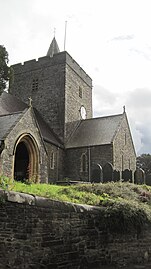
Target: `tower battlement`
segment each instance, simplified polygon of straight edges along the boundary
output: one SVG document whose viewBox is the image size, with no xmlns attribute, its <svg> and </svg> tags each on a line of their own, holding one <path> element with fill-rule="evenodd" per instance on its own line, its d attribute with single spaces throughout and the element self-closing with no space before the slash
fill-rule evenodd
<svg viewBox="0 0 151 269">
<path fill-rule="evenodd" d="M 64 51 L 53 55 L 53 57 L 47 56 L 41 57 L 37 59 L 39 60 L 33 59 L 28 61 L 22 62 L 24 63 L 19 63 L 12 65 L 15 74 L 19 75 L 21 73 L 28 71 L 32 71 L 45 67 L 49 66 L 53 66 L 61 64 L 66 64 L 77 73 L 77 75 L 81 77 L 91 88 L 92 84 L 92 80 L 89 76 L 80 66 L 66 51 Z"/>
</svg>

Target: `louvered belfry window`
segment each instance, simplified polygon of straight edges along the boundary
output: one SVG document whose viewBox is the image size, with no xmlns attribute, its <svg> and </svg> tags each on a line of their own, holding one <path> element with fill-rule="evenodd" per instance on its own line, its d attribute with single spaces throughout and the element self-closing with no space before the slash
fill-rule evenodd
<svg viewBox="0 0 151 269">
<path fill-rule="evenodd" d="M 37 91 L 38 90 L 38 86 L 39 82 L 38 78 L 34 78 L 36 79 L 33 79 L 32 84 L 32 91 Z"/>
</svg>

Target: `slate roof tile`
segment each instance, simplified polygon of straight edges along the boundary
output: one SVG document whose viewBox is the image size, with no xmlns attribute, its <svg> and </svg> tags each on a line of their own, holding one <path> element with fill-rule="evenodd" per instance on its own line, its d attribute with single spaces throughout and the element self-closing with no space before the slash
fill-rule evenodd
<svg viewBox="0 0 151 269">
<path fill-rule="evenodd" d="M 5 138 L 13 128 L 23 115 L 23 113 L 17 113 L 13 114 L 9 114 L 1 116 L 0 117 L 0 140 L 4 140 Z"/>
<path fill-rule="evenodd" d="M 66 148 L 74 148 L 90 146 L 103 145 L 112 143 L 114 137 L 123 118 L 123 114 L 118 114 L 120 115 L 115 115 L 90 119 L 84 120 L 82 120 L 77 128 L 66 145 Z"/>
</svg>

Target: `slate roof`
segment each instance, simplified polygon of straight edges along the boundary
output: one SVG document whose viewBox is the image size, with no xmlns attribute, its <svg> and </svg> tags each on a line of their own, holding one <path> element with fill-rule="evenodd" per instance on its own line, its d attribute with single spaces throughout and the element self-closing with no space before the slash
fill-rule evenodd
<svg viewBox="0 0 151 269">
<path fill-rule="evenodd" d="M 13 128 L 23 115 L 23 113 L 14 113 L 16 114 L 11 114 L 0 116 L 0 140 L 4 140 L 5 138 Z"/>
<path fill-rule="evenodd" d="M 104 117 L 82 120 L 77 128 L 69 140 L 66 145 L 66 148 L 74 148 L 91 146 L 102 145 L 111 144 L 118 129 L 121 123 L 124 114 L 118 114 L 120 115 L 115 115 Z"/>
<path fill-rule="evenodd" d="M 40 114 L 36 109 L 32 109 L 34 110 L 35 117 L 42 135 L 43 139 L 47 142 L 53 143 L 54 144 L 60 147 L 63 147 L 62 143 L 59 139 L 54 133 L 53 131 L 47 124 L 43 119 Z"/>
<path fill-rule="evenodd" d="M 3 92 L 3 93 L 0 97 L 0 140 L 3 140 L 4 138 L 16 124 L 20 119 L 28 108 L 29 108 L 27 104 L 24 103 L 15 97 L 10 94 Z M 33 108 L 33 112 L 38 126 L 43 139 L 50 143 L 52 143 L 60 147 L 62 146 L 61 142 L 60 141 L 45 121 L 37 110 Z"/>
<path fill-rule="evenodd" d="M 60 52 L 59 47 L 55 38 L 56 37 L 54 37 L 51 43 L 46 56 L 54 57 L 53 56 L 53 55 L 59 53 Z"/>
<path fill-rule="evenodd" d="M 4 91 L 0 97 L 0 115 L 13 114 L 11 113 L 20 112 L 22 111 L 26 108 L 28 108 L 27 104 L 24 103 L 12 95 L 5 92 Z"/>
</svg>

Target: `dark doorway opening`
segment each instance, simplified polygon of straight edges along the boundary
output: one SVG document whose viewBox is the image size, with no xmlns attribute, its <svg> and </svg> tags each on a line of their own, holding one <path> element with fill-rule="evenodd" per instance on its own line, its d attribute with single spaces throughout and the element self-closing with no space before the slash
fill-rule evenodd
<svg viewBox="0 0 151 269">
<path fill-rule="evenodd" d="M 15 157 L 14 174 L 14 178 L 15 180 L 25 182 L 28 178 L 29 180 L 29 154 L 26 146 L 24 142 L 21 142 L 17 145 Z"/>
</svg>

